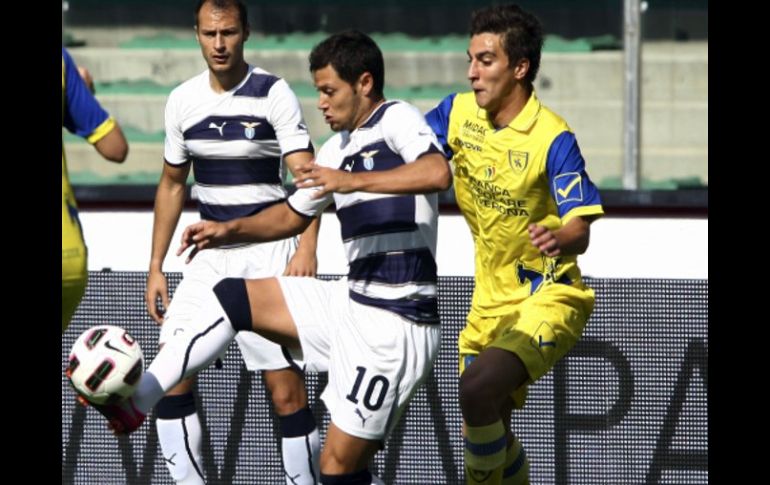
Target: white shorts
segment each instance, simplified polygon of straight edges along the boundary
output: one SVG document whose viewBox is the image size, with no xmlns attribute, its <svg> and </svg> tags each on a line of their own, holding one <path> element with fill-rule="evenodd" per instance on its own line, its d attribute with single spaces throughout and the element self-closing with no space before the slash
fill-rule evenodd
<svg viewBox="0 0 770 485">
<path fill-rule="evenodd" d="M 192 326 L 196 331 L 202 328 L 203 322 L 196 318 L 202 313 L 202 304 L 214 285 L 226 277 L 261 278 L 276 276 L 282 274 L 297 246 L 296 237 L 290 239 L 267 243 L 254 244 L 235 248 L 203 250 L 185 267 L 182 280 L 177 287 L 165 316 L 159 339 L 160 344 L 166 343 L 174 334 Z M 235 337 L 247 368 L 249 371 L 283 369 L 291 366 L 280 346 L 253 332 L 239 332 Z"/>
<path fill-rule="evenodd" d="M 292 356 L 303 361 L 308 371 L 320 372 L 328 370 L 328 383 L 321 396 L 335 425 L 350 435 L 370 440 L 384 440 L 396 424 L 411 398 L 430 372 L 440 344 L 440 325 L 416 324 L 392 312 L 354 302 L 350 299 L 346 277 L 335 281 L 324 281 L 306 278 L 278 277 L 287 306 L 298 330 L 301 349 L 291 349 Z"/>
</svg>

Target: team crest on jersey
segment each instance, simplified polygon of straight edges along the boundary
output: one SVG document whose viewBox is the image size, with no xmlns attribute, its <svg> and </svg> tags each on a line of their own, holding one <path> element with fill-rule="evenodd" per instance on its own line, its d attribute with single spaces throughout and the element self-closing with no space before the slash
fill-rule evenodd
<svg viewBox="0 0 770 485">
<path fill-rule="evenodd" d="M 241 122 L 241 126 L 242 125 L 245 127 L 244 132 L 245 137 L 249 139 L 253 139 L 255 135 L 255 127 L 259 125 L 261 123 L 259 122 Z"/>
<path fill-rule="evenodd" d="M 522 174 L 526 169 L 528 165 L 528 152 L 517 151 L 513 150 L 508 150 L 508 158 L 509 164 L 511 169 L 518 174 Z"/>
<path fill-rule="evenodd" d="M 367 170 L 372 170 L 374 167 L 374 163 L 373 156 L 377 154 L 379 150 L 374 150 L 366 152 L 361 152 L 361 156 L 363 160 L 364 168 Z"/>
<path fill-rule="evenodd" d="M 486 179 L 490 179 L 494 178 L 494 177 L 496 170 L 494 166 L 491 165 L 486 167 L 484 172 L 485 176 Z"/>
</svg>

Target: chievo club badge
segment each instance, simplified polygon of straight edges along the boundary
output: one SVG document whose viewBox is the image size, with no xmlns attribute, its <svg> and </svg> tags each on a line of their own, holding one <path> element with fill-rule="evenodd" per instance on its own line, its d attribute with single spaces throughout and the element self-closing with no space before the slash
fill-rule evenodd
<svg viewBox="0 0 770 485">
<path fill-rule="evenodd" d="M 360 152 L 363 159 L 364 168 L 371 171 L 374 167 L 374 163 L 373 156 L 377 154 L 379 150 L 374 150 L 366 152 Z"/>
<path fill-rule="evenodd" d="M 245 127 L 244 132 L 245 137 L 249 139 L 253 139 L 255 135 L 255 127 L 259 125 L 261 123 L 259 122 L 241 122 L 241 124 Z"/>
<path fill-rule="evenodd" d="M 526 170 L 528 163 L 528 152 L 508 150 L 508 159 L 510 168 L 518 174 L 522 174 Z"/>
</svg>

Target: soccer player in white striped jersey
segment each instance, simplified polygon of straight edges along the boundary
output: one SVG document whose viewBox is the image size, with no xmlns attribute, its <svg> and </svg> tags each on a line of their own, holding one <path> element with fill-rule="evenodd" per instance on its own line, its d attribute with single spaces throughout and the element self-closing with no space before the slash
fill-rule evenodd
<svg viewBox="0 0 770 485">
<path fill-rule="evenodd" d="M 195 11 L 197 39 L 209 68 L 174 89 L 168 98 L 165 114 L 166 136 L 163 171 L 156 195 L 151 259 L 145 296 L 149 314 L 161 326 L 160 343 L 165 345 L 174 333 L 185 332 L 202 310 L 212 286 L 225 277 L 264 277 L 281 275 L 314 276 L 316 269 L 315 253 L 318 224 L 313 224 L 301 237 L 298 248 L 295 237 L 262 244 L 243 243 L 207 252 L 187 267 L 170 303 L 162 265 L 184 204 L 186 180 L 192 166 L 196 183 L 193 189 L 202 220 L 225 221 L 256 213 L 285 199 L 287 194 L 282 184 L 283 161 L 292 168 L 312 160 L 313 150 L 297 98 L 285 81 L 259 68 L 248 65 L 243 56 L 243 49 L 249 33 L 245 6 L 240 1 L 199 1 Z M 271 395 L 282 433 L 281 449 L 287 484 L 308 485 L 317 483 L 320 439 L 313 415 L 309 407 L 301 371 L 285 357 L 279 346 L 253 333 L 245 333 L 236 337 L 248 371 L 264 370 L 264 379 Z M 186 379 L 174 387 L 156 406 L 158 436 L 169 471 L 177 484 L 204 484 L 201 456 L 202 433 L 193 392 L 193 379 Z M 164 314 L 159 310 L 158 299 L 167 310 Z"/>
<path fill-rule="evenodd" d="M 315 161 L 297 179 L 298 190 L 288 200 L 249 217 L 223 222 L 203 221 L 187 227 L 178 254 L 194 245 L 188 260 L 198 258 L 213 247 L 242 242 L 278 240 L 301 232 L 331 203 L 335 202 L 349 267 L 348 277 L 334 282 L 292 277 L 257 279 L 225 278 L 215 286 L 199 322 L 204 330 L 173 335 L 149 367 L 132 398 L 101 410 L 121 432 L 130 432 L 141 424 L 141 418 L 167 389 L 214 360 L 240 330 L 253 330 L 286 347 L 292 355 L 303 359 L 309 370 L 330 372 L 322 397 L 332 417 L 321 456 L 320 483 L 343 485 L 382 483 L 367 470 L 368 462 L 381 447 L 411 398 L 430 372 L 439 347 L 440 333 L 437 300 L 436 251 L 438 192 L 451 185 L 451 172 L 434 134 L 417 108 L 401 101 L 386 102 L 383 96 L 384 66 L 381 51 L 371 38 L 359 32 L 349 31 L 331 36 L 312 49 L 309 64 L 319 96 L 318 107 L 336 134 L 322 146 Z"/>
</svg>

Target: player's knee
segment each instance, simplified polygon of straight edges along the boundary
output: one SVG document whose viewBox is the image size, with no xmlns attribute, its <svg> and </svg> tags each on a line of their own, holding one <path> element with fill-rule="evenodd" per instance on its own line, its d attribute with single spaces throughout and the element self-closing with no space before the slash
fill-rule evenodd
<svg viewBox="0 0 770 485">
<path fill-rule="evenodd" d="M 272 400 L 275 411 L 280 416 L 292 414 L 305 407 L 306 403 L 301 392 L 295 389 L 280 387 L 271 390 Z"/>
<path fill-rule="evenodd" d="M 474 409 L 481 403 L 493 403 L 497 401 L 498 397 L 496 391 L 492 385 L 484 379 L 484 374 L 480 372 L 475 372 L 469 369 L 461 375 L 459 385 L 459 397 L 461 408 L 464 410 Z"/>
<path fill-rule="evenodd" d="M 249 299 L 245 280 L 241 278 L 224 278 L 212 288 L 215 295 L 230 321 L 233 328 L 237 331 L 248 330 L 252 330 L 252 320 Z"/>
<path fill-rule="evenodd" d="M 297 374 L 286 372 L 272 373 L 268 371 L 265 375 L 266 384 L 271 394 L 272 400 L 276 413 L 280 416 L 284 416 L 295 413 L 307 406 L 307 401 L 304 384 L 301 376 Z"/>
</svg>

